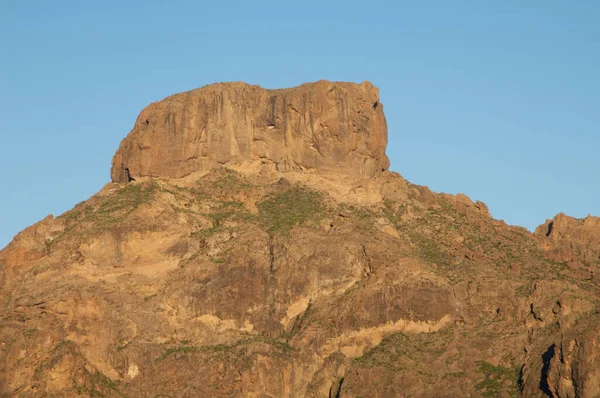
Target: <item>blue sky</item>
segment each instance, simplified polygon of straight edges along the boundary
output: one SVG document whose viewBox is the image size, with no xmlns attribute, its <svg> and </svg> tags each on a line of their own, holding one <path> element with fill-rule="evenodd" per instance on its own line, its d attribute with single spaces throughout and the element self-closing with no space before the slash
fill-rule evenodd
<svg viewBox="0 0 600 398">
<path fill-rule="evenodd" d="M 488 204 L 494 217 L 532 229 L 560 211 L 578 217 L 600 214 L 597 154 L 600 146 L 600 1 L 527 1 L 302 1 L 104 1 L 100 2 L 0 0 L 0 184 L 0 248 L 7 244 L 17 232 L 50 214 L 58 215 L 91 196 L 110 180 L 109 172 L 112 155 L 144 106 L 168 95 L 220 81 L 244 81 L 270 88 L 287 87 L 321 79 L 360 82 L 367 79 L 379 87 L 388 122 L 390 166 L 410 181 L 440 192 L 463 193 Z"/>
</svg>

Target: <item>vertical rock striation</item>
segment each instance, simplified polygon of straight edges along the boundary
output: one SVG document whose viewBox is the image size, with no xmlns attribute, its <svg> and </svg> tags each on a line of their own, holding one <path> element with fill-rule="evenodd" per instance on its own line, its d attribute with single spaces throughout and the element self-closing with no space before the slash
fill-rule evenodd
<svg viewBox="0 0 600 398">
<path fill-rule="evenodd" d="M 390 165 L 385 150 L 387 142 L 387 126 L 382 106 L 379 102 L 378 89 L 367 81 L 360 84 L 319 81 L 288 89 L 270 90 L 243 83 L 218 83 L 168 97 L 145 108 L 138 117 L 133 129 L 121 143 L 113 159 L 111 173 L 112 181 L 128 181 L 127 173 L 134 177 L 180 178 L 198 171 L 208 171 L 216 165 L 242 165 L 256 163 L 274 166 L 279 172 L 312 171 L 370 178 Z"/>
</svg>

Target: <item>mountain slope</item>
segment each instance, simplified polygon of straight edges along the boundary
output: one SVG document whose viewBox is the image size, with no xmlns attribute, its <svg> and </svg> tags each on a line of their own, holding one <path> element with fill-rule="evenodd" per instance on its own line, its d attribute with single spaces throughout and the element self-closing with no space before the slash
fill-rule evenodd
<svg viewBox="0 0 600 398">
<path fill-rule="evenodd" d="M 435 194 L 425 187 L 411 184 L 396 173 L 380 170 L 372 176 L 332 171 L 329 166 L 280 171 L 276 161 L 259 157 L 253 160 L 234 158 L 178 176 L 149 176 L 131 167 L 135 181 L 110 182 L 100 192 L 59 217 L 49 217 L 21 232 L 0 254 L 0 367 L 0 393 L 4 396 L 127 396 L 362 397 L 566 396 L 592 397 L 600 394 L 598 363 L 598 281 L 593 277 L 599 263 L 594 218 L 578 233 L 581 222 L 567 217 L 554 222 L 553 232 L 548 233 L 548 223 L 534 234 L 491 218 L 485 205 L 462 195 Z M 344 101 L 354 104 L 352 88 Z"/>
</svg>

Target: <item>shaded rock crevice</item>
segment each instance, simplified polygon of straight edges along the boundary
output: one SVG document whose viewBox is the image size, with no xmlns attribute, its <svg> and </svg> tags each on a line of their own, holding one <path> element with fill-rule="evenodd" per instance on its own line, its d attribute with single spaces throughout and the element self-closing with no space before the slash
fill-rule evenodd
<svg viewBox="0 0 600 398">
<path fill-rule="evenodd" d="M 550 371 L 551 362 L 554 357 L 555 353 L 555 344 L 551 344 L 542 356 L 542 361 L 543 365 L 541 371 L 539 387 L 542 392 L 547 396 L 554 397 L 554 394 L 552 393 L 548 379 Z"/>
</svg>

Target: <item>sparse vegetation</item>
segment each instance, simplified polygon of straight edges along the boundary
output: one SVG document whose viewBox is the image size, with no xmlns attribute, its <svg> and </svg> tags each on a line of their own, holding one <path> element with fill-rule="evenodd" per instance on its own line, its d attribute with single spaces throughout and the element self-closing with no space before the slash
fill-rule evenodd
<svg viewBox="0 0 600 398">
<path fill-rule="evenodd" d="M 90 375 L 90 386 L 82 385 L 78 385 L 75 381 L 72 387 L 76 390 L 78 394 L 87 394 L 91 397 L 98 397 L 103 398 L 108 396 L 103 391 L 110 390 L 113 394 L 109 395 L 114 397 L 113 393 L 123 398 L 129 398 L 125 394 L 120 391 L 120 382 L 114 381 L 100 371 L 97 371 Z"/>
<path fill-rule="evenodd" d="M 170 348 L 165 351 L 156 361 L 161 361 L 174 354 L 181 353 L 186 353 L 195 352 L 199 350 L 195 347 L 189 346 L 180 346 L 178 347 Z"/>
<path fill-rule="evenodd" d="M 153 293 L 152 293 L 144 297 L 144 301 L 148 301 L 157 296 L 158 295 L 158 291 Z"/>
<path fill-rule="evenodd" d="M 192 194 L 196 199 L 211 198 L 229 196 L 237 192 L 246 191 L 250 191 L 256 188 L 256 186 L 251 184 L 239 173 L 233 170 L 226 168 L 220 168 L 222 169 L 215 170 L 204 178 L 198 181 L 198 185 L 190 190 Z"/>
<path fill-rule="evenodd" d="M 262 343 L 270 345 L 276 348 L 283 353 L 288 353 L 294 349 L 286 342 L 264 336 L 257 335 L 248 338 L 242 339 L 230 344 L 225 344 L 209 345 L 198 347 L 186 345 L 182 345 L 166 349 L 160 357 L 156 359 L 157 362 L 165 360 L 172 355 L 182 353 L 186 354 L 191 353 L 199 353 L 218 354 L 228 352 L 246 345 L 254 343 Z"/>
<path fill-rule="evenodd" d="M 34 334 L 37 330 L 36 328 L 28 328 L 23 331 L 23 336 L 27 338 Z"/>
<path fill-rule="evenodd" d="M 236 201 L 227 201 L 219 203 L 214 209 L 215 210 L 209 212 L 204 215 L 212 219 L 212 228 L 204 229 L 192 233 L 192 236 L 203 238 L 208 237 L 216 233 L 224 230 L 226 221 L 255 221 L 256 217 L 246 209 L 243 203 Z"/>
<path fill-rule="evenodd" d="M 286 234 L 296 225 L 304 225 L 310 221 L 317 222 L 321 219 L 324 211 L 324 207 L 321 194 L 308 188 L 298 187 L 294 187 L 284 191 L 269 195 L 258 204 L 259 212 L 259 217 L 263 225 L 267 228 L 268 232 Z"/>
<path fill-rule="evenodd" d="M 461 372 L 452 372 L 444 374 L 445 375 L 441 378 L 444 379 L 463 379 L 466 377 L 465 372 Z"/>
<path fill-rule="evenodd" d="M 340 211 L 347 213 L 351 216 L 352 220 L 356 225 L 359 229 L 367 231 L 372 230 L 376 217 L 376 213 L 374 209 L 367 207 L 358 206 L 342 204 L 340 207 Z"/>
<path fill-rule="evenodd" d="M 64 339 L 60 341 L 51 348 L 48 355 L 45 360 L 38 364 L 35 370 L 36 374 L 40 372 L 44 369 L 52 368 L 60 359 L 66 352 L 76 353 L 75 348 L 75 343 L 69 340 Z"/>
<path fill-rule="evenodd" d="M 403 223 L 402 219 L 403 215 L 407 213 L 408 209 L 407 203 L 399 204 L 388 199 L 383 199 L 384 209 L 383 211 L 386 218 L 397 228 L 401 227 L 402 223 Z"/>
<path fill-rule="evenodd" d="M 94 378 L 100 383 L 106 387 L 114 391 L 118 391 L 118 389 L 119 383 L 114 381 L 100 371 L 96 371 L 94 374 Z"/>
<path fill-rule="evenodd" d="M 89 202 L 86 206 L 79 205 L 72 210 L 60 216 L 65 220 L 67 227 L 65 232 L 71 231 L 78 225 L 84 222 L 90 222 L 94 229 L 103 228 L 112 226 L 116 223 L 120 222 L 129 214 L 141 205 L 148 202 L 152 199 L 159 188 L 158 182 L 153 181 L 137 184 L 129 184 L 119 189 L 112 194 L 98 199 L 93 205 Z"/>
<path fill-rule="evenodd" d="M 478 361 L 477 363 L 479 372 L 483 375 L 484 379 L 474 387 L 485 397 L 497 397 L 500 392 L 505 391 L 509 394 L 510 397 L 519 397 L 519 388 L 518 384 L 521 366 L 509 368 L 501 366 L 496 366 L 484 361 Z"/>
<path fill-rule="evenodd" d="M 374 366 L 382 366 L 393 371 L 399 371 L 406 368 L 413 368 L 427 358 L 437 358 L 443 353 L 450 338 L 452 333 L 451 329 L 445 329 L 437 332 L 414 335 L 408 335 L 400 333 L 389 336 L 382 340 L 380 344 L 374 347 L 359 357 L 355 358 L 354 362 L 360 367 L 370 368 Z"/>
<path fill-rule="evenodd" d="M 127 348 L 131 343 L 131 341 L 127 341 L 129 342 L 124 343 L 126 344 L 118 345 L 116 348 L 117 351 L 121 351 Z"/>
<path fill-rule="evenodd" d="M 143 184 L 129 184 L 108 197 L 102 202 L 100 206 L 93 214 L 104 221 L 111 222 L 117 221 L 121 217 L 136 209 L 136 208 L 152 199 L 158 188 L 158 183 L 153 181 Z"/>
<path fill-rule="evenodd" d="M 516 297 L 528 297 L 532 294 L 534 290 L 533 283 L 527 283 L 516 288 L 515 293 Z"/>
<path fill-rule="evenodd" d="M 63 340 L 58 343 L 51 349 L 51 353 L 55 353 L 59 351 L 66 346 L 74 344 L 72 341 L 68 340 Z"/>
<path fill-rule="evenodd" d="M 416 252 L 421 259 L 434 264 L 442 268 L 446 268 L 450 267 L 451 258 L 450 257 L 447 249 L 443 248 L 440 241 L 432 237 L 427 236 L 423 234 L 414 233 L 410 233 L 411 242 L 415 245 Z"/>
</svg>

